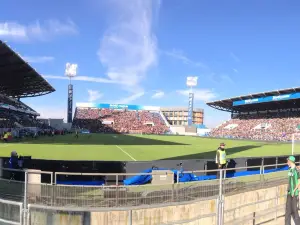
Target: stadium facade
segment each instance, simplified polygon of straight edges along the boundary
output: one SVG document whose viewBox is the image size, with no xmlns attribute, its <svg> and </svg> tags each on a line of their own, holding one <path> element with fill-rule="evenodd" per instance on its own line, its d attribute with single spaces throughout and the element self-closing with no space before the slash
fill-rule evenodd
<svg viewBox="0 0 300 225">
<path fill-rule="evenodd" d="M 216 109 L 229 112 L 231 113 L 231 120 L 225 122 L 211 132 L 211 136 L 220 137 L 228 137 L 244 139 L 252 139 L 276 141 L 291 141 L 294 133 L 299 133 L 300 123 L 300 87 L 292 88 L 272 91 L 252 94 L 206 103 L 210 106 Z"/>
<path fill-rule="evenodd" d="M 253 112 L 268 111 L 272 110 L 274 111 L 285 110 L 289 110 L 298 111 L 300 107 L 300 87 L 295 87 L 297 88 L 292 88 L 272 91 L 252 94 L 221 100 L 207 103 L 207 105 L 217 109 L 234 113 L 244 113 Z"/>
<path fill-rule="evenodd" d="M 170 124 L 171 125 L 188 125 L 188 108 L 186 107 L 162 107 L 160 109 Z M 193 111 L 193 124 L 199 125 L 203 125 L 204 117 L 204 110 L 199 108 L 194 108 Z"/>
</svg>

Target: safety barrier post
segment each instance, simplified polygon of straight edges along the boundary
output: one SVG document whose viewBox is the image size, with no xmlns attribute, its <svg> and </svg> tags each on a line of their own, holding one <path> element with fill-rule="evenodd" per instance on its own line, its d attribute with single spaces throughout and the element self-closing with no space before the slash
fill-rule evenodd
<svg viewBox="0 0 300 225">
<path fill-rule="evenodd" d="M 225 224 L 224 223 L 224 205 L 225 201 L 224 192 L 224 182 L 226 177 L 225 177 L 221 179 L 221 225 Z M 225 172 L 226 174 L 226 171 Z"/>
<path fill-rule="evenodd" d="M 178 201 L 179 197 L 179 175 L 180 171 L 177 171 L 176 185 L 176 198 Z"/>
<path fill-rule="evenodd" d="M 219 196 L 216 200 L 216 225 L 219 225 Z"/>
<path fill-rule="evenodd" d="M 117 173 L 116 176 L 116 187 L 115 185 L 116 190 L 115 188 L 116 194 L 116 207 L 118 207 L 119 201 L 119 190 L 118 181 L 119 177 Z"/>
<path fill-rule="evenodd" d="M 55 171 L 54 173 L 54 183 L 56 186 L 57 182 L 57 175 Z"/>
<path fill-rule="evenodd" d="M 26 223 L 23 224 L 25 225 L 30 225 L 30 203 L 28 206 L 28 211 Z"/>
<path fill-rule="evenodd" d="M 50 175 L 51 182 L 50 183 L 52 186 L 53 182 L 53 171 Z"/>
<path fill-rule="evenodd" d="M 277 221 L 277 215 L 278 217 L 277 213 L 278 207 L 279 198 L 278 200 L 279 196 L 279 193 L 278 186 L 276 186 L 276 201 L 275 205 L 276 203 L 275 208 L 275 221 Z"/>
<path fill-rule="evenodd" d="M 54 171 L 52 174 L 51 172 L 51 185 L 50 183 L 51 191 L 51 206 L 54 206 L 55 204 L 55 197 L 56 193 L 55 195 L 56 191 L 55 193 L 56 183 L 56 175 Z"/>
<path fill-rule="evenodd" d="M 264 158 L 262 158 L 262 162 L 261 166 L 263 167 L 263 175 L 264 173 Z"/>
<path fill-rule="evenodd" d="M 22 223 L 23 217 L 23 203 L 20 208 L 20 212 L 19 216 L 20 222 L 21 225 L 26 225 L 25 221 L 23 222 Z M 27 224 L 29 224 L 28 222 Z"/>
<path fill-rule="evenodd" d="M 23 224 L 26 225 L 27 219 L 27 197 L 28 181 L 28 171 L 25 171 L 24 176 L 25 176 L 24 181 L 24 195 L 23 210 Z"/>
<path fill-rule="evenodd" d="M 260 180 L 262 183 L 262 178 L 263 174 L 262 176 L 263 170 L 263 166 L 260 166 Z"/>
<path fill-rule="evenodd" d="M 217 220 L 217 225 L 223 225 L 223 216 L 222 214 L 224 213 L 223 206 L 223 170 L 221 169 L 217 172 L 219 172 L 219 190 L 218 203 Z"/>
<path fill-rule="evenodd" d="M 128 224 L 130 225 L 134 224 L 132 222 L 132 209 L 130 209 L 129 212 L 128 220 Z"/>
</svg>

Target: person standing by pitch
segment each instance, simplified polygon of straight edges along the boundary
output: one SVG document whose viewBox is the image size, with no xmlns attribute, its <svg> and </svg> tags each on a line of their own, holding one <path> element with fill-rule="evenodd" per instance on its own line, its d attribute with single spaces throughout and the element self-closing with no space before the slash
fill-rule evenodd
<svg viewBox="0 0 300 225">
<path fill-rule="evenodd" d="M 225 144 L 223 143 L 221 143 L 220 146 L 217 151 L 216 158 L 216 164 L 218 165 L 218 169 L 225 169 L 226 167 L 227 161 L 225 148 Z M 221 177 L 220 176 L 220 172 L 218 172 L 217 178 Z"/>
<path fill-rule="evenodd" d="M 295 157 L 293 156 L 289 156 L 287 160 L 287 163 L 289 167 L 288 174 L 288 189 L 286 205 L 285 220 L 285 225 L 291 225 L 291 218 L 292 216 L 295 224 L 296 225 L 300 225 L 300 220 L 298 212 L 297 203 L 298 201 L 299 191 L 298 189 L 300 185 L 298 182 L 299 176 L 298 177 L 298 172 L 295 163 Z"/>
</svg>

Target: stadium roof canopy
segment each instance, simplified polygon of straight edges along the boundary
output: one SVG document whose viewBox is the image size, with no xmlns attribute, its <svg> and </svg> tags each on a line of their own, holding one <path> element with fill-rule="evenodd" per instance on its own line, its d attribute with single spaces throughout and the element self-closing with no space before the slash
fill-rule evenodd
<svg viewBox="0 0 300 225">
<path fill-rule="evenodd" d="M 276 110 L 285 109 L 300 108 L 300 86 L 295 88 L 285 89 L 273 91 L 259 93 L 242 96 L 211 102 L 209 102 L 206 104 L 219 110 L 237 113 L 240 112 L 264 111 L 267 110 Z"/>
<path fill-rule="evenodd" d="M 55 91 L 55 89 L 37 72 L 4 42 L 0 40 L 0 73 L 1 77 L 0 86 L 0 93 L 5 95 L 17 98 L 39 96 L 44 95 Z"/>
</svg>

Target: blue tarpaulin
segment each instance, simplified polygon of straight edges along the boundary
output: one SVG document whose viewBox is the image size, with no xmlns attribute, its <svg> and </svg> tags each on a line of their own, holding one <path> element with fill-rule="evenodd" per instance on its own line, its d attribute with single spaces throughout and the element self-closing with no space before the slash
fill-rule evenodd
<svg viewBox="0 0 300 225">
<path fill-rule="evenodd" d="M 201 181 L 206 180 L 212 180 L 217 178 L 217 176 L 215 175 L 206 175 L 196 176 L 195 174 L 191 173 L 179 173 L 179 182 Z M 136 175 L 123 181 L 124 185 L 137 185 L 146 184 L 150 182 L 153 176 L 149 175 Z M 244 171 L 234 172 L 228 171 L 226 174 L 226 178 L 230 178 L 237 177 L 253 175 L 258 175 L 260 174 L 260 170 L 252 170 L 248 171 Z M 284 166 L 286 167 L 281 167 L 276 169 L 272 169 L 264 170 L 263 172 L 264 174 L 276 172 L 284 171 L 288 169 L 288 166 Z M 165 170 L 167 169 L 157 168 L 151 168 L 143 171 L 140 173 L 150 173 L 154 170 Z M 177 182 L 177 174 L 181 171 L 175 170 L 171 170 L 174 174 L 174 182 Z"/>
<path fill-rule="evenodd" d="M 124 185 L 135 185 L 146 184 L 151 181 L 152 177 L 151 175 L 137 175 L 135 176 L 134 176 L 130 178 L 126 179 L 123 181 Z M 144 170 L 140 173 L 151 173 L 153 169 L 151 168 L 149 169 Z"/>
</svg>

